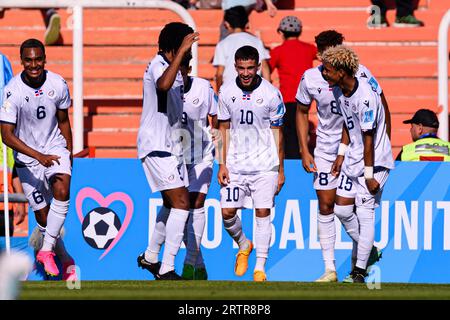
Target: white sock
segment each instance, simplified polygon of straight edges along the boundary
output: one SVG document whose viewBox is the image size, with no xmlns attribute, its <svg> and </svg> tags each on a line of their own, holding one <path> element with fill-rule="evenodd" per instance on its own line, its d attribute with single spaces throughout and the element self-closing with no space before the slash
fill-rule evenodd
<svg viewBox="0 0 450 320">
<path fill-rule="evenodd" d="M 357 214 L 359 222 L 360 230 L 358 245 L 357 259 L 356 266 L 362 269 L 366 269 L 368 260 L 374 241 L 374 236 L 375 232 L 374 209 L 362 208 L 357 208 Z"/>
<path fill-rule="evenodd" d="M 228 233 L 234 240 L 239 246 L 240 249 L 246 249 L 248 246 L 248 242 L 246 237 L 242 229 L 242 224 L 240 219 L 238 215 L 237 214 L 232 218 L 227 220 L 223 220 L 224 227 Z"/>
<path fill-rule="evenodd" d="M 358 242 L 359 236 L 359 225 L 358 218 L 354 212 L 354 206 L 352 205 L 340 206 L 342 205 L 335 205 L 334 208 L 335 215 L 339 218 L 345 229 L 347 233 L 354 241 Z"/>
<path fill-rule="evenodd" d="M 265 272 L 265 265 L 268 255 L 271 238 L 272 232 L 270 220 L 270 216 L 265 217 L 255 217 L 256 222 L 255 237 L 256 258 L 256 262 L 254 270 L 259 270 Z"/>
<path fill-rule="evenodd" d="M 182 242 L 183 238 L 185 225 L 189 215 L 189 211 L 185 210 L 172 208 L 168 217 L 166 225 L 166 229 L 165 246 L 161 267 L 159 273 L 164 274 L 170 271 L 174 270 L 174 261 Z"/>
<path fill-rule="evenodd" d="M 168 217 L 171 210 L 164 206 L 161 206 L 160 210 L 156 219 L 156 223 L 149 243 L 147 248 L 145 252 L 145 260 L 151 263 L 157 263 L 161 247 L 165 240 L 166 234 L 166 225 Z"/>
<path fill-rule="evenodd" d="M 65 201 L 60 201 L 54 198 L 51 204 L 47 219 L 47 223 L 44 241 L 42 248 L 43 251 L 52 251 L 58 237 L 61 229 L 63 225 L 68 212 L 69 206 L 69 200 Z"/>
<path fill-rule="evenodd" d="M 187 224 L 187 251 L 184 264 L 189 264 L 195 266 L 197 261 L 197 257 L 199 253 L 204 229 L 205 227 L 205 211 L 204 207 L 196 209 L 191 209 L 191 210 Z"/>
<path fill-rule="evenodd" d="M 318 216 L 318 229 L 319 241 L 321 246 L 323 258 L 325 265 L 326 270 L 336 271 L 335 262 L 335 255 L 334 253 L 336 237 L 336 231 L 334 219 L 334 213 L 326 215 L 319 213 Z"/>
</svg>

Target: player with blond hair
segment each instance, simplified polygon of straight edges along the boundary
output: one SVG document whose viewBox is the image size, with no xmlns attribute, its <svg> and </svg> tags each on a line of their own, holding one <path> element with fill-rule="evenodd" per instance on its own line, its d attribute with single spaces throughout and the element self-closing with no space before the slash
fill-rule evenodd
<svg viewBox="0 0 450 320">
<path fill-rule="evenodd" d="M 335 177 L 342 170 L 356 189 L 356 215 L 352 217 L 358 229 L 346 230 L 354 241 L 358 243 L 356 264 L 351 274 L 354 283 L 363 283 L 367 273 L 367 267 L 370 254 L 373 247 L 375 228 L 375 209 L 379 204 L 384 186 L 389 175 L 390 170 L 394 168 L 391 145 L 386 129 L 385 111 L 380 96 L 369 82 L 359 80 L 356 76 L 359 66 L 359 59 L 355 52 L 347 46 L 341 45 L 326 49 L 321 56 L 323 64 L 323 75 L 331 87 L 344 121 L 345 129 L 342 136 L 341 143 L 348 145 L 348 151 L 345 155 L 339 154 L 330 170 Z"/>
</svg>

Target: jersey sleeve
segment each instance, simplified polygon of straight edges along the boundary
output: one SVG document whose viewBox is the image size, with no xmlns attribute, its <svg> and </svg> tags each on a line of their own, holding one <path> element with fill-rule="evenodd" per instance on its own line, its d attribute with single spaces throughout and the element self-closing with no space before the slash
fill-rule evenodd
<svg viewBox="0 0 450 320">
<path fill-rule="evenodd" d="M 375 77 L 373 75 L 368 68 L 362 65 L 360 65 L 360 70 L 358 70 L 358 73 L 362 79 L 362 74 L 365 74 L 366 78 L 367 81 L 372 88 L 372 90 L 380 95 L 381 95 L 382 91 L 382 89 Z"/>
<path fill-rule="evenodd" d="M 224 98 L 223 94 L 220 92 L 219 91 L 218 106 L 218 120 L 225 121 L 230 120 L 231 118 L 231 113 L 229 107 Z"/>
<path fill-rule="evenodd" d="M 17 124 L 17 115 L 20 104 L 20 95 L 18 92 L 14 92 L 13 88 L 10 86 L 5 86 L 3 94 L 3 103 L 0 109 L 0 122 L 4 122 L 13 124 Z"/>
<path fill-rule="evenodd" d="M 62 83 L 62 88 L 61 97 L 59 103 L 57 107 L 59 109 L 67 109 L 70 107 L 71 103 L 71 99 L 70 95 L 69 88 L 66 81 L 62 79 L 63 85 Z"/>
<path fill-rule="evenodd" d="M 208 90 L 209 96 L 209 110 L 208 114 L 212 116 L 217 115 L 218 111 L 218 97 L 215 93 L 212 87 L 210 86 Z"/>
<path fill-rule="evenodd" d="M 360 123 L 361 129 L 363 132 L 372 130 L 376 128 L 377 111 L 378 107 L 377 99 L 372 95 L 359 102 L 360 104 L 358 115 L 357 115 Z"/>
<path fill-rule="evenodd" d="M 297 102 L 298 102 L 304 105 L 310 105 L 312 102 L 312 98 L 309 92 L 307 84 L 306 76 L 305 73 L 302 77 L 297 90 L 296 97 Z"/>
<path fill-rule="evenodd" d="M 282 126 L 283 124 L 283 118 L 286 111 L 286 109 L 280 92 L 278 91 L 277 93 L 272 100 L 269 107 L 270 109 L 270 122 L 271 126 Z"/>
<path fill-rule="evenodd" d="M 226 64 L 226 60 L 225 53 L 222 47 L 223 47 L 222 42 L 219 42 L 216 46 L 212 65 L 216 67 L 219 66 L 225 66 Z"/>
</svg>

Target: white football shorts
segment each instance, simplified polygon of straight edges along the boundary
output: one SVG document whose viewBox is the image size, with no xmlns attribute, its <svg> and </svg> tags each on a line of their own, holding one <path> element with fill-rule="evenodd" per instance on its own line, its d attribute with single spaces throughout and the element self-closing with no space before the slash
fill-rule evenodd
<svg viewBox="0 0 450 320">
<path fill-rule="evenodd" d="M 155 192 L 173 189 L 181 187 L 188 187 L 189 183 L 186 167 L 183 157 L 179 157 L 168 154 L 164 156 L 153 156 L 149 155 L 142 159 L 141 160 L 144 170 L 146 176 L 152 192 Z"/>
<path fill-rule="evenodd" d="M 251 198 L 253 202 L 253 207 L 257 209 L 261 208 L 272 208 L 274 205 L 274 199 L 278 184 L 278 172 L 271 171 L 255 174 L 240 174 L 230 173 L 230 183 L 226 186 L 221 188 L 220 192 L 222 208 L 249 208 L 250 203 L 248 198 Z"/>
<path fill-rule="evenodd" d="M 51 189 L 50 180 L 53 175 L 58 174 L 64 174 L 71 175 L 72 168 L 70 158 L 70 153 L 66 148 L 58 147 L 48 152 L 47 154 L 56 155 L 60 156 L 59 160 L 60 164 L 54 162 L 53 166 L 47 167 L 40 164 L 29 166 L 16 164 L 17 173 L 22 185 L 25 194 L 31 207 L 34 211 L 42 209 L 48 205 L 49 205 L 53 197 L 53 193 Z"/>
<path fill-rule="evenodd" d="M 336 192 L 336 196 L 337 195 L 341 197 L 353 199 L 356 198 L 356 187 L 354 182 L 352 178 L 349 177 L 341 170 L 338 180 Z"/>
<path fill-rule="evenodd" d="M 355 203 L 357 207 L 361 207 L 371 209 L 377 208 L 381 200 L 382 193 L 388 177 L 390 170 L 385 168 L 379 167 L 374 167 L 374 177 L 380 185 L 380 188 L 377 194 L 373 195 L 369 192 L 366 184 L 364 176 L 358 177 L 353 179 L 356 189 L 356 198 Z"/>
<path fill-rule="evenodd" d="M 338 184 L 338 178 L 331 175 L 331 168 L 334 161 L 329 161 L 319 157 L 315 157 L 314 160 L 318 171 L 314 173 L 313 186 L 315 190 L 331 190 L 337 188 Z"/>
</svg>

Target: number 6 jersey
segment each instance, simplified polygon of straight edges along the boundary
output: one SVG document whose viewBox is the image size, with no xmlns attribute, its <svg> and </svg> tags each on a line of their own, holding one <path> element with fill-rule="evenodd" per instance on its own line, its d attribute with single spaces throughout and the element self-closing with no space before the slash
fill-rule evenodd
<svg viewBox="0 0 450 320">
<path fill-rule="evenodd" d="M 0 122 L 6 123 L 15 124 L 15 135 L 27 145 L 32 148 L 44 154 L 50 154 L 51 149 L 55 147 L 66 147 L 67 143 L 60 131 L 56 115 L 58 109 L 69 109 L 71 102 L 69 91 L 66 81 L 59 75 L 46 70 L 46 78 L 42 86 L 38 88 L 33 88 L 24 83 L 21 73 L 10 80 L 3 93 L 3 104 L 0 110 Z M 30 165 L 38 164 L 38 161 L 24 154 L 15 152 L 15 159 L 20 163 Z"/>
</svg>

